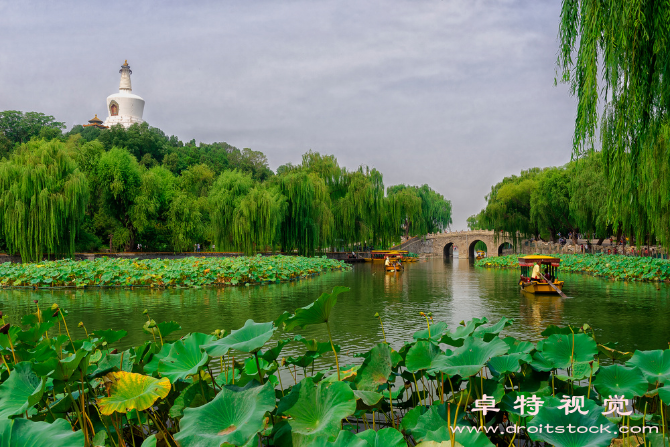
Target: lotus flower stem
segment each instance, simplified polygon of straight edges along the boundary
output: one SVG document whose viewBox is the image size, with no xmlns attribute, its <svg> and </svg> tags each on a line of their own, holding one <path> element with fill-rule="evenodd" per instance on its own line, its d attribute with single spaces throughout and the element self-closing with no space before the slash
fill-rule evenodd
<svg viewBox="0 0 670 447">
<path fill-rule="evenodd" d="M 373 431 L 376 431 L 376 424 L 375 413 L 373 410 L 372 414 L 373 422 Z"/>
<path fill-rule="evenodd" d="M 644 412 L 642 422 L 643 431 L 642 429 L 643 437 L 643 443 L 644 447 L 647 447 L 646 440 L 645 424 L 646 420 L 647 406 L 647 402 L 645 402 Z"/>
<path fill-rule="evenodd" d="M 384 329 L 382 320 L 380 315 L 378 314 L 380 313 L 376 313 L 375 316 L 378 317 L 380 324 L 384 340 L 384 342 L 388 344 L 388 343 L 385 336 L 385 331 Z"/>
<path fill-rule="evenodd" d="M 440 377 L 441 382 L 440 387 L 440 403 L 443 404 L 444 402 L 444 393 L 445 395 L 444 388 L 444 374 L 445 373 L 441 372 Z"/>
<path fill-rule="evenodd" d="M 423 399 L 422 395 L 419 391 L 418 383 L 416 378 L 415 373 L 412 373 L 414 379 L 416 391 L 419 396 L 420 401 L 423 406 Z"/>
<path fill-rule="evenodd" d="M 258 351 L 254 352 L 254 355 L 256 362 L 258 374 L 260 380 L 260 384 L 262 385 L 264 384 L 263 377 L 262 377 L 260 365 L 258 357 Z"/>
<path fill-rule="evenodd" d="M 328 321 L 326 321 L 326 324 L 332 349 L 334 353 L 338 377 L 338 381 L 342 380 L 341 379 L 338 356 L 333 343 L 332 338 L 331 332 Z"/>
<path fill-rule="evenodd" d="M 663 447 L 665 447 L 665 428 L 664 409 L 663 402 L 664 401 L 660 400 L 660 406 L 662 421 L 662 430 Z"/>
<path fill-rule="evenodd" d="M 14 349 L 11 338 L 10 332 L 8 331 L 7 333 L 8 341 L 10 345 L 10 348 L 12 352 L 14 363 L 15 365 L 17 362 L 17 360 L 15 354 Z M 9 373 L 9 368 L 8 371 Z"/>
<path fill-rule="evenodd" d="M 390 384 L 387 379 L 387 385 L 389 392 L 389 400 L 390 404 L 391 418 L 392 426 L 395 430 L 396 427 L 395 422 L 395 416 L 393 408 L 393 402 L 392 404 L 393 398 L 393 394 L 392 389 Z"/>
<path fill-rule="evenodd" d="M 282 394 L 282 397 L 284 397 L 284 391 L 282 382 L 281 377 L 281 373 L 278 366 L 277 371 L 277 376 L 279 381 Z"/>
<path fill-rule="evenodd" d="M 64 325 L 69 339 L 70 339 L 71 344 L 74 346 L 74 344 L 70 335 L 66 322 L 64 315 L 61 308 L 59 306 L 58 310 L 63 320 Z"/>
<path fill-rule="evenodd" d="M 0 357 L 2 357 L 3 362 L 6 368 L 8 373 L 10 373 L 10 371 L 9 367 L 7 363 L 4 355 L 0 355 Z"/>
<path fill-rule="evenodd" d="M 177 444 L 170 432 L 165 428 L 164 424 L 160 423 L 159 424 L 158 418 L 156 418 L 148 409 L 145 411 L 149 417 L 153 420 L 155 425 L 157 429 L 163 432 L 164 436 L 165 439 L 170 438 L 174 444 L 174 445 L 178 445 Z"/>
</svg>

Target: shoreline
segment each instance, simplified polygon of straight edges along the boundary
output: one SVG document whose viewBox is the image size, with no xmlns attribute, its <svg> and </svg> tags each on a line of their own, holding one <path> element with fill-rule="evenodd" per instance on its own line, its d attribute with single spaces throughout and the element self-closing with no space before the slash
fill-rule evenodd
<svg viewBox="0 0 670 447">
<path fill-rule="evenodd" d="M 617 280 L 643 282 L 670 282 L 670 261 L 656 258 L 601 254 L 551 254 L 561 260 L 559 271 L 574 273 L 583 273 L 596 277 L 619 281 Z M 475 262 L 475 267 L 514 269 L 519 269 L 518 258 L 528 255 L 524 254 L 513 254 L 509 255 L 481 259 Z"/>
</svg>

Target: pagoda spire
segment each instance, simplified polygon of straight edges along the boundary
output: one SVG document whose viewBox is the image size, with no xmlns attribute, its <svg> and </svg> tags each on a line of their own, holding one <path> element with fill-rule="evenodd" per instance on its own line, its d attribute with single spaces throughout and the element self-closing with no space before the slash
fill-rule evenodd
<svg viewBox="0 0 670 447">
<path fill-rule="evenodd" d="M 119 73 L 121 73 L 121 77 L 119 90 L 122 91 L 128 91 L 128 92 L 132 91 L 130 76 L 132 73 L 126 59 L 124 63 L 121 67 Z"/>
</svg>

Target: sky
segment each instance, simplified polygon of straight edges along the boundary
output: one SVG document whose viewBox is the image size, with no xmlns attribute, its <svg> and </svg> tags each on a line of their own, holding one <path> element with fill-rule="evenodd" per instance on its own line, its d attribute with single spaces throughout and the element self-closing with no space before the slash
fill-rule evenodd
<svg viewBox="0 0 670 447">
<path fill-rule="evenodd" d="M 168 134 L 207 143 L 224 141 L 239 148 L 248 147 L 265 153 L 272 169 L 289 162 L 297 164 L 308 150 L 335 155 L 341 165 L 353 170 L 363 164 L 383 172 L 385 186 L 401 183 L 429 186 L 452 201 L 454 231 L 465 229 L 467 217 L 481 210 L 492 185 L 524 168 L 562 165 L 570 161 L 576 102 L 565 84 L 555 85 L 560 0 L 312 0 L 85 2 L 61 0 L 57 2 L 0 0 L 0 110 L 42 111 L 68 126 L 85 123 L 95 115 L 106 117 L 106 97 L 118 91 L 120 65 L 127 59 L 132 69 L 133 92 L 145 98 L 144 120 Z"/>
</svg>

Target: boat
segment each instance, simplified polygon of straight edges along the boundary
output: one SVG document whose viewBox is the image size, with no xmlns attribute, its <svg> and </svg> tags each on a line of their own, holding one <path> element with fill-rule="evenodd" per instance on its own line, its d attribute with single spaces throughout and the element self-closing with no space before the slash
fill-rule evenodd
<svg viewBox="0 0 670 447">
<path fill-rule="evenodd" d="M 485 258 L 487 255 L 487 253 L 483 251 L 477 251 L 476 254 L 476 260 L 479 260 Z"/>
<path fill-rule="evenodd" d="M 565 282 L 555 278 L 560 264 L 560 258 L 542 255 L 530 255 L 518 258 L 521 269 L 521 273 L 519 285 L 523 291 L 534 294 L 557 294 L 557 289 L 562 291 Z M 540 265 L 540 270 L 542 274 L 550 280 L 554 287 L 541 278 L 539 280 L 531 278 L 533 268 L 536 263 Z"/>
<path fill-rule="evenodd" d="M 385 258 L 388 258 L 389 264 L 384 266 L 387 273 L 398 273 L 403 271 L 404 267 L 401 260 L 403 256 L 398 254 L 392 253 L 394 254 L 388 253 Z"/>
<path fill-rule="evenodd" d="M 406 262 L 417 262 L 419 258 L 417 253 L 408 252 L 406 255 L 403 255 L 403 261 Z"/>
<path fill-rule="evenodd" d="M 387 255 L 394 255 L 403 257 L 407 255 L 409 252 L 405 250 L 371 250 L 371 257 L 373 262 L 384 262 Z"/>
</svg>

